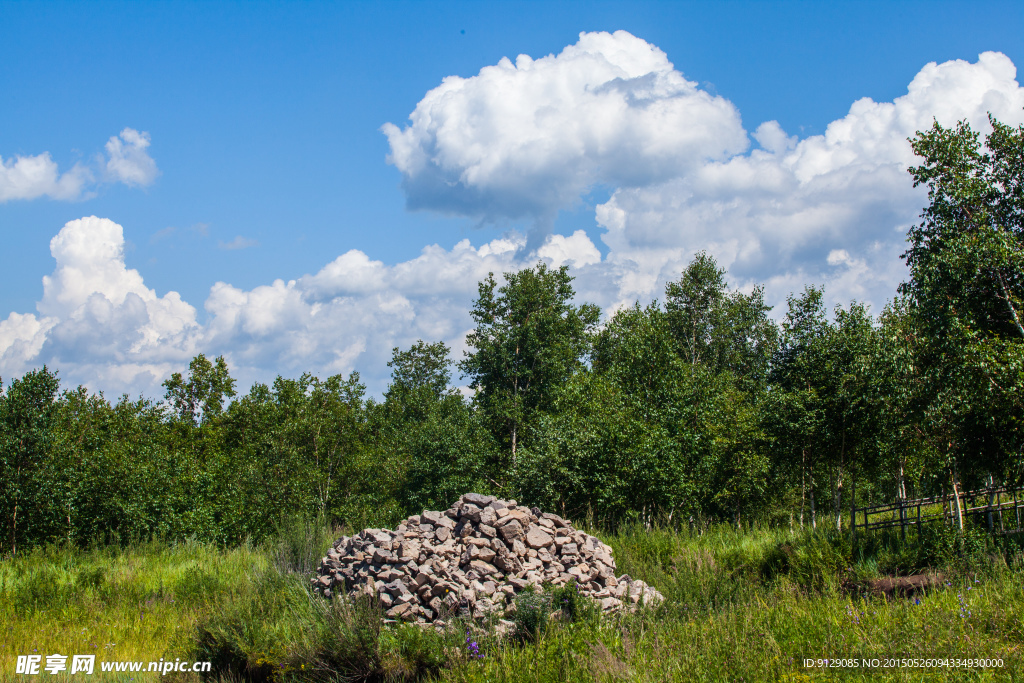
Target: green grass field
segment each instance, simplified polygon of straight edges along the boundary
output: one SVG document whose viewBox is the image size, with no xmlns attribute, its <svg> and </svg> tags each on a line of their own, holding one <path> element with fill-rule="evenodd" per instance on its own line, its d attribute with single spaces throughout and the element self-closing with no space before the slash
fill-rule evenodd
<svg viewBox="0 0 1024 683">
<path fill-rule="evenodd" d="M 411 625 L 383 626 L 373 605 L 325 604 L 307 593 L 307 575 L 335 533 L 314 525 L 294 525 L 271 543 L 225 550 L 198 543 L 146 543 L 81 550 L 51 547 L 0 560 L 0 680 L 33 680 L 14 674 L 17 654 L 97 654 L 97 661 L 180 659 L 213 661 L 215 673 L 209 680 L 321 681 L 340 680 L 538 681 L 845 680 L 1010 680 L 1024 678 L 1024 556 L 1017 545 L 972 531 L 962 536 L 937 526 L 903 544 L 897 534 L 875 534 L 852 545 L 848 536 L 831 532 L 713 528 L 702 533 L 631 529 L 600 536 L 613 547 L 619 570 L 651 583 L 666 595 L 665 604 L 633 613 L 600 618 L 587 605 L 560 594 L 549 618 L 540 599 L 520 603 L 515 634 L 499 640 L 487 629 L 457 622 L 444 634 Z M 943 579 L 922 594 L 888 597 L 871 593 L 872 578 L 941 570 Z M 1003 668 L 882 668 L 887 657 L 1002 659 Z M 804 659 L 879 659 L 879 668 L 824 669 L 804 667 Z M 158 680 L 155 674 L 101 674 L 90 677 L 42 675 L 34 680 Z M 161 680 L 196 681 L 198 675 L 171 673 Z"/>
</svg>

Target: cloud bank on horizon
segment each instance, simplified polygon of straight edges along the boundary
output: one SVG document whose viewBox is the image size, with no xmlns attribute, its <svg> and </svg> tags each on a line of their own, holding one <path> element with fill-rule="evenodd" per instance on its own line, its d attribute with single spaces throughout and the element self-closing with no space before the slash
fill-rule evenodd
<svg viewBox="0 0 1024 683">
<path fill-rule="evenodd" d="M 469 78 L 448 77 L 417 104 L 407 126 L 383 125 L 410 209 L 424 209 L 500 225 L 523 219 L 535 226 L 531 240 L 514 229 L 475 248 L 467 239 L 448 250 L 433 244 L 412 260 L 388 266 L 355 249 L 341 255 L 314 274 L 244 290 L 223 282 L 214 284 L 204 305 L 205 320 L 174 291 L 158 297 L 124 261 L 121 225 L 92 216 L 67 223 L 51 242 L 55 272 L 45 278 L 36 313 L 12 313 L 0 323 L 0 376 L 12 377 L 43 363 L 59 368 L 66 383 L 83 383 L 96 390 L 160 393 L 159 382 L 196 353 L 224 354 L 240 384 L 308 371 L 323 375 L 361 370 L 374 392 L 384 389 L 390 349 L 418 339 L 447 341 L 459 356 L 471 323 L 468 311 L 482 277 L 531 265 L 539 259 L 572 268 L 579 297 L 612 310 L 657 297 L 699 249 L 712 253 L 740 288 L 765 282 L 770 303 L 779 304 L 806 284 L 824 284 L 831 302 L 867 301 L 877 312 L 906 274 L 900 256 L 907 230 L 926 201 L 905 170 L 915 162 L 907 138 L 937 122 L 948 126 L 962 119 L 985 131 L 988 113 L 1012 125 L 1024 123 L 1024 95 L 1011 60 L 1000 53 L 984 53 L 976 60 L 926 64 L 894 102 L 858 101 L 822 134 L 800 140 L 769 120 L 748 133 L 734 104 L 689 82 L 657 47 L 621 31 L 587 34 L 557 55 L 504 59 Z M 582 229 L 568 236 L 539 232 L 596 186 L 613 189 L 608 201 L 596 207 L 595 219 L 608 252 L 605 258 Z M 121 182 L 151 183 L 156 167 L 132 162 L 133 139 L 122 134 L 119 145 L 108 144 L 109 170 Z"/>
<path fill-rule="evenodd" d="M 151 142 L 149 134 L 126 127 L 117 135 L 111 137 L 105 145 L 106 155 L 99 155 L 94 165 L 78 163 L 62 173 L 48 151 L 34 156 L 17 156 L 5 160 L 0 156 L 0 203 L 15 200 L 29 200 L 45 197 L 57 200 L 80 200 L 92 197 L 97 184 L 119 182 L 134 187 L 151 185 L 159 173 L 155 162 L 146 150 Z"/>
</svg>

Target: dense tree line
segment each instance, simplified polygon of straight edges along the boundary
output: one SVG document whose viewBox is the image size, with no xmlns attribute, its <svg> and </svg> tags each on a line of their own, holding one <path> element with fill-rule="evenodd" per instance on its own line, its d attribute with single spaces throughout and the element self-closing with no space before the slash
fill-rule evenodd
<svg viewBox="0 0 1024 683">
<path fill-rule="evenodd" d="M 965 123 L 949 129 L 936 125 L 911 141 L 922 162 L 909 173 L 929 190 L 929 204 L 908 237 L 909 280 L 876 318 L 858 301 L 827 311 L 822 290 L 813 286 L 789 297 L 779 325 L 771 319 L 760 287 L 746 293 L 730 288 L 725 271 L 703 252 L 665 289 L 664 302 L 619 310 L 602 324 L 597 306 L 576 303 L 568 269 L 543 265 L 480 282 L 466 356 L 455 364 L 445 344 L 423 342 L 392 352 L 392 382 L 381 402 L 368 398 L 358 376 L 281 378 L 239 396 L 224 359 L 199 356 L 164 383 L 165 400 L 110 400 L 81 388 L 61 391 L 56 372 L 44 366 L 0 387 L 0 553 L 65 538 L 74 543 L 148 536 L 197 537 L 228 544 L 264 537 L 285 517 L 295 514 L 354 524 L 387 523 L 408 512 L 442 508 L 465 490 L 489 492 L 605 523 L 655 519 L 669 523 L 779 521 L 816 525 L 823 512 L 842 525 L 842 513 L 859 501 L 892 499 L 1024 478 L 1024 130 L 994 121 L 984 142 Z M 469 398 L 452 387 L 456 367 L 474 390 Z"/>
</svg>

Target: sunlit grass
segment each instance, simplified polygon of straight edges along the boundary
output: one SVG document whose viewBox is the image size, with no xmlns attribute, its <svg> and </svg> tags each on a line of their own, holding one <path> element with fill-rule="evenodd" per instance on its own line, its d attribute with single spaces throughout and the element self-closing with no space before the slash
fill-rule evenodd
<svg viewBox="0 0 1024 683">
<path fill-rule="evenodd" d="M 87 550 L 47 548 L 0 561 L 0 680 L 13 671 L 16 654 L 97 654 L 97 660 L 210 659 L 226 680 L 340 680 L 339 674 L 375 680 L 506 681 L 571 681 L 812 680 L 837 678 L 837 672 L 803 668 L 802 659 L 917 657 L 1003 658 L 1004 669 L 892 669 L 885 671 L 843 670 L 843 680 L 1011 680 L 1020 676 L 1024 629 L 1024 557 L 1012 547 L 996 547 L 976 534 L 971 557 L 953 555 L 941 584 L 921 594 L 887 599 L 869 593 L 866 581 L 886 572 L 915 573 L 928 568 L 920 563 L 938 552 L 899 540 L 898 532 L 863 538 L 856 547 L 835 532 L 715 527 L 699 532 L 628 528 L 601 537 L 613 547 L 619 570 L 655 585 L 667 597 L 664 605 L 632 614 L 553 621 L 534 636 L 500 640 L 484 631 L 471 633 L 484 658 L 472 658 L 461 624 L 444 635 L 413 626 L 382 627 L 374 607 L 328 604 L 308 594 L 306 575 L 293 569 L 310 566 L 336 532 L 306 524 L 286 531 L 278 541 L 259 548 L 220 549 L 199 543 L 155 543 Z M 196 681 L 196 677 L 170 676 L 163 680 Z"/>
<path fill-rule="evenodd" d="M 216 597 L 245 591 L 253 573 L 268 565 L 266 554 L 246 547 L 225 551 L 201 543 L 166 544 L 155 542 L 126 547 L 83 550 L 54 547 L 27 552 L 0 562 L 0 657 L 4 673 L 12 673 L 18 654 L 95 654 L 98 661 L 124 660 L 153 661 L 187 651 L 195 623 L 211 608 Z"/>
</svg>

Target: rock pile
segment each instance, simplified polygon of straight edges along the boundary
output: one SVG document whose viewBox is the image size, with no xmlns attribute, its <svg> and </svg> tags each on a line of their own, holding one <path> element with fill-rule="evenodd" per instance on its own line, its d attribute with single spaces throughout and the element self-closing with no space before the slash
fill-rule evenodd
<svg viewBox="0 0 1024 683">
<path fill-rule="evenodd" d="M 468 493 L 445 512 L 424 511 L 403 521 L 396 530 L 366 529 L 352 537 L 338 539 L 322 560 L 317 576 L 311 579 L 314 589 L 323 596 L 369 594 L 377 596 L 388 618 L 412 621 L 436 621 L 448 615 L 459 614 L 480 618 L 507 610 L 517 593 L 531 585 L 576 583 L 580 593 L 596 599 L 605 612 L 634 608 L 641 600 L 648 604 L 661 601 L 664 597 L 653 588 L 626 575 L 616 577 L 611 548 L 596 538 L 577 530 L 561 517 L 490 496 Z"/>
</svg>

